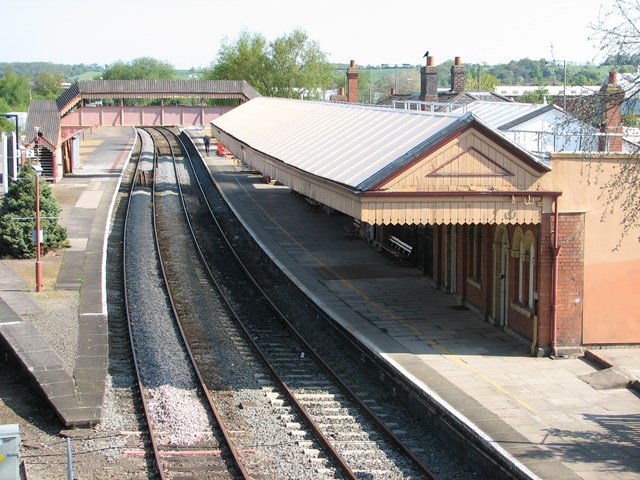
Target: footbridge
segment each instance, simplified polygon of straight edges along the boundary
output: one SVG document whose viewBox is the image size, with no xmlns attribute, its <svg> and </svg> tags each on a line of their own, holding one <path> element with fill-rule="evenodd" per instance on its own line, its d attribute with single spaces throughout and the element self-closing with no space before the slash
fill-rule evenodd
<svg viewBox="0 0 640 480">
<path fill-rule="evenodd" d="M 27 149 L 36 149 L 46 177 L 56 181 L 65 173 L 71 173 L 79 161 L 79 144 L 82 132 L 87 129 L 102 126 L 209 126 L 211 121 L 238 105 L 258 96 L 258 92 L 245 81 L 235 80 L 93 80 L 89 81 L 79 81 L 73 84 L 55 100 L 33 100 L 29 106 L 25 136 Z"/>
</svg>

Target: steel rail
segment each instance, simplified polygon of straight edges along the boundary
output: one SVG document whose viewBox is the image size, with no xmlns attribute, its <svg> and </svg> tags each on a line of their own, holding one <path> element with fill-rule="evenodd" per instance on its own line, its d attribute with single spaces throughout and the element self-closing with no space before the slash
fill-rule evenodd
<svg viewBox="0 0 640 480">
<path fill-rule="evenodd" d="M 234 461 L 234 465 L 241 475 L 243 479 L 250 479 L 251 477 L 242 460 L 242 458 L 236 446 L 213 397 L 207 387 L 188 342 L 175 304 L 170 282 L 167 277 L 165 266 L 160 246 L 157 232 L 156 211 L 155 203 L 156 183 L 154 179 L 153 192 L 154 192 L 152 204 L 153 208 L 153 225 L 156 242 L 162 275 L 168 292 L 168 297 L 174 317 L 177 321 L 177 326 L 180 332 L 182 341 L 191 362 L 192 367 L 197 377 L 202 391 L 223 435 L 225 441 Z M 183 196 L 177 174 L 176 163 L 176 156 L 171 142 L 165 133 L 163 133 L 161 128 L 154 128 L 154 130 L 164 137 L 170 149 L 173 166 L 179 191 L 179 197 L 184 208 Z M 154 168 L 158 168 L 157 160 L 154 164 Z M 158 147 L 155 152 L 160 152 Z"/>
<path fill-rule="evenodd" d="M 211 280 L 220 293 L 222 299 L 227 306 L 236 323 L 242 331 L 254 350 L 271 374 L 275 382 L 307 424 L 317 438 L 340 468 L 344 471 L 346 478 L 355 480 L 357 477 L 346 461 L 335 448 L 331 442 L 322 432 L 320 428 L 302 405 L 297 399 L 294 394 L 278 374 L 259 345 L 256 343 L 236 312 L 236 310 L 213 274 L 208 265 L 204 255 L 199 245 L 194 231 L 191 222 L 188 217 L 187 209 L 182 194 L 180 196 L 184 206 L 186 218 L 198 252 L 203 261 L 203 264 Z M 182 144 L 185 155 L 192 167 L 193 172 L 208 209 L 211 214 L 211 209 L 198 179 L 189 154 L 181 139 L 177 137 L 178 141 Z M 227 238 L 217 221 L 216 222 L 228 245 Z"/>
<path fill-rule="evenodd" d="M 130 189 L 125 214 L 122 254 L 122 263 L 123 281 L 125 312 L 134 366 L 136 374 L 137 388 L 140 395 L 145 420 L 147 427 L 157 474 L 163 480 L 167 478 L 162 466 L 162 460 L 156 438 L 155 432 L 149 411 L 149 407 L 147 399 L 136 352 L 132 329 L 128 295 L 127 280 L 127 235 L 131 198 L 135 190 L 140 164 L 140 158 L 137 163 Z M 141 153 L 142 151 L 142 139 L 139 133 L 138 137 L 141 143 Z M 154 155 L 154 164 L 155 162 L 155 153 Z"/>
<path fill-rule="evenodd" d="M 261 287 L 242 261 L 218 221 L 205 194 L 197 173 L 195 177 L 210 215 L 223 236 L 234 257 L 252 283 L 285 323 L 293 335 L 305 348 L 305 352 L 309 353 L 328 373 L 353 402 L 362 410 L 375 425 L 403 454 L 407 456 L 428 479 L 438 479 L 437 475 L 414 454 L 391 429 L 387 427 L 384 423 L 359 397 L 315 351 L 315 350 L 298 331 L 283 312 L 275 305 L 270 297 Z M 190 155 L 186 155 L 194 171 L 196 172 Z M 217 183 L 209 171 L 210 180 L 219 188 Z M 186 153 L 187 149 L 180 138 L 179 139 Z"/>
</svg>

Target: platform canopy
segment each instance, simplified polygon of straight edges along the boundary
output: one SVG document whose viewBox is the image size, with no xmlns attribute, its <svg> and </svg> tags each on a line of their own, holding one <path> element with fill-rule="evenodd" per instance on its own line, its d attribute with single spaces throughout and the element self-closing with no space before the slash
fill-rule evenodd
<svg viewBox="0 0 640 480">
<path fill-rule="evenodd" d="M 222 144 L 255 169 L 328 206 L 372 224 L 497 223 L 539 223 L 544 197 L 552 197 L 555 192 L 541 192 L 538 179 L 550 170 L 545 160 L 522 148 L 473 113 L 433 113 L 348 104 L 259 97 L 244 104 L 212 121 L 213 131 Z"/>
</svg>

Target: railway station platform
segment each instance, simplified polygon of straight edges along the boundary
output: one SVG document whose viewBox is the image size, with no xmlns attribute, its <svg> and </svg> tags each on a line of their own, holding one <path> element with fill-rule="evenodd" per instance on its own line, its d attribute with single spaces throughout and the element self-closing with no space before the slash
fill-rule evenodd
<svg viewBox="0 0 640 480">
<path fill-rule="evenodd" d="M 105 274 L 107 237 L 111 219 L 111 212 L 124 167 L 132 151 L 136 134 L 133 128 L 104 128 L 86 134 L 80 151 L 81 163 L 73 174 L 50 186 L 62 209 L 58 223 L 66 227 L 71 247 L 42 257 L 44 287 L 42 292 L 35 293 L 35 264 L 33 260 L 0 260 L 0 336 L 5 350 L 10 351 L 47 398 L 52 408 L 66 427 L 92 426 L 100 421 L 108 363 L 108 333 Z"/>
<path fill-rule="evenodd" d="M 640 349 L 617 348 L 587 351 L 585 357 L 556 359 L 532 357 L 529 346 L 485 322 L 469 310 L 460 309 L 452 297 L 440 291 L 416 269 L 393 264 L 363 241 L 352 239 L 343 228 L 353 220 L 337 215 L 328 215 L 297 200 L 286 187 L 264 182 L 260 176 L 241 171 L 231 160 L 217 156 L 214 149 L 205 156 L 202 130 L 189 130 L 217 182 L 241 220 L 267 253 L 327 314 L 461 422 L 526 478 L 581 479 L 633 479 L 640 477 L 640 394 L 629 386 L 640 377 Z M 43 294 L 34 293 L 34 261 L 0 260 L 0 339 L 13 351 L 41 388 L 66 426 L 87 426 L 99 422 L 108 362 L 107 320 L 104 263 L 110 215 L 123 168 L 131 152 L 134 139 L 133 128 L 97 128 L 83 141 L 80 169 L 51 187 L 62 208 L 60 222 L 68 228 L 71 248 L 43 258 L 45 287 Z M 71 341 L 73 356 L 66 355 Z"/>
</svg>

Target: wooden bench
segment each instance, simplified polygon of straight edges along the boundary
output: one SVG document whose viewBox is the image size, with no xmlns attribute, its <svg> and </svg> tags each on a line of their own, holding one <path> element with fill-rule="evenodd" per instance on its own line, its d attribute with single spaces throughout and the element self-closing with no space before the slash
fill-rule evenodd
<svg viewBox="0 0 640 480">
<path fill-rule="evenodd" d="M 353 224 L 350 226 L 345 225 L 344 227 L 345 229 L 348 233 L 350 238 L 358 238 L 360 233 L 361 226 L 361 222 L 359 219 L 355 218 L 353 220 Z"/>
<path fill-rule="evenodd" d="M 391 249 L 396 252 L 396 258 L 400 260 L 405 260 L 411 255 L 413 247 L 405 242 L 394 236 L 390 236 L 389 241 Z"/>
</svg>

